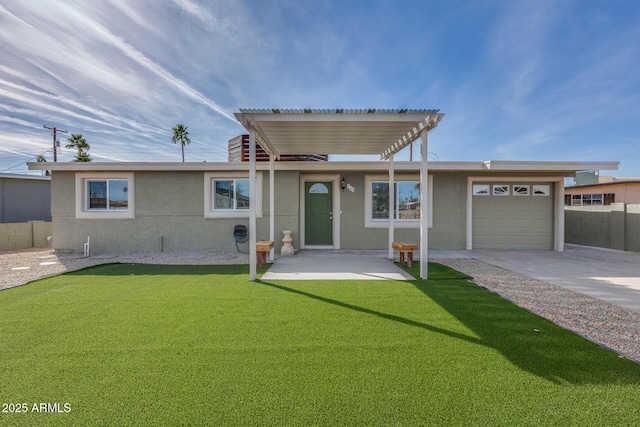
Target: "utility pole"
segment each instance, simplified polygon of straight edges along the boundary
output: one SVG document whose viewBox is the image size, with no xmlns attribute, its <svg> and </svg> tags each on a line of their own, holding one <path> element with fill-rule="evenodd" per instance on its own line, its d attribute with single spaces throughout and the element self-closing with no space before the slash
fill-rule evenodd
<svg viewBox="0 0 640 427">
<path fill-rule="evenodd" d="M 53 139 L 53 154 L 54 162 L 57 162 L 57 132 L 64 133 L 68 133 L 68 131 L 66 130 L 62 130 L 58 129 L 55 127 L 49 127 L 45 125 L 43 125 L 43 127 L 52 131 Z"/>
</svg>

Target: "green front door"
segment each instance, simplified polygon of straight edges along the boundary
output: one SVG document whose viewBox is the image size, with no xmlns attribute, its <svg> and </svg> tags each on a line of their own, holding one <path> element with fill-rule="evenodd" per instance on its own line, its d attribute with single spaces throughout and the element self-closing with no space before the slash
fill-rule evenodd
<svg viewBox="0 0 640 427">
<path fill-rule="evenodd" d="M 333 233 L 332 196 L 332 182 L 305 182 L 305 245 L 332 245 L 333 241 L 332 237 Z"/>
</svg>

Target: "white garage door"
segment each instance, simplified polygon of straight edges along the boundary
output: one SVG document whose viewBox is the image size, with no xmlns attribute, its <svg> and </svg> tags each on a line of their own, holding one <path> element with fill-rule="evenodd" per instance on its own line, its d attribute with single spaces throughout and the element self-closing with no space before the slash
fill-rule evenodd
<svg viewBox="0 0 640 427">
<path fill-rule="evenodd" d="M 473 184 L 473 249 L 553 249 L 553 212 L 553 185 L 549 183 L 525 184 L 497 182 L 488 184 Z"/>
</svg>

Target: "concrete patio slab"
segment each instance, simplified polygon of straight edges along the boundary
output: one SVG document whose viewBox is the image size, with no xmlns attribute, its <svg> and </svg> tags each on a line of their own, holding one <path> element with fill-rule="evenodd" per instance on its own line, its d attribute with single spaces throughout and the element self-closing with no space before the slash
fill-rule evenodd
<svg viewBox="0 0 640 427">
<path fill-rule="evenodd" d="M 533 250 L 433 250 L 429 252 L 429 259 L 435 262 L 439 259 L 452 258 L 472 258 L 580 293 L 594 297 L 634 312 L 640 312 L 640 253 L 619 251 L 573 245 L 567 245 L 564 252 Z M 414 280 L 412 277 L 387 259 L 387 251 L 317 250 L 303 250 L 295 257 L 279 257 L 268 272 L 263 275 L 262 280 Z"/>
<path fill-rule="evenodd" d="M 262 280 L 405 280 L 414 280 L 414 278 L 388 260 L 386 251 L 326 250 L 301 250 L 296 257 L 279 257 L 267 272 L 262 276 Z"/>
</svg>

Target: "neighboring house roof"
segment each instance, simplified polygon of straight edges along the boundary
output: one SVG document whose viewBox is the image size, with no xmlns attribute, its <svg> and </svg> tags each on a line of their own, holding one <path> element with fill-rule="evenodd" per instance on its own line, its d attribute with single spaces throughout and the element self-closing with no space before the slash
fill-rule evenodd
<svg viewBox="0 0 640 427">
<path fill-rule="evenodd" d="M 12 174 L 0 173 L 0 178 L 7 179 L 20 179 L 35 180 L 50 181 L 52 177 L 48 176 L 38 176 L 32 175 L 16 174 Z M 43 170 L 49 170 L 49 168 L 43 168 Z M 46 162 L 41 162 L 44 163 Z"/>
<path fill-rule="evenodd" d="M 595 183 L 579 185 L 566 186 L 565 189 L 582 189 L 590 187 L 601 187 L 634 184 L 640 186 L 640 179 L 636 178 L 622 179 L 624 178 L 614 178 L 614 181 Z"/>
</svg>

